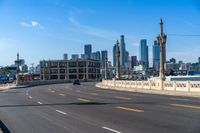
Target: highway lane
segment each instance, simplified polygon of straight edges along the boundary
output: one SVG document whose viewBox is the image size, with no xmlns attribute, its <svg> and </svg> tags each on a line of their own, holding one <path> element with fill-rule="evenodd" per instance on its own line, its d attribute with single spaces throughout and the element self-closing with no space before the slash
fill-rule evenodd
<svg viewBox="0 0 200 133">
<path fill-rule="evenodd" d="M 79 86 L 74 86 L 71 84 L 63 84 L 40 86 L 15 90 L 11 90 L 3 92 L 0 92 L 0 119 L 8 128 L 11 132 L 20 133 L 26 132 L 41 133 L 51 132 L 60 133 L 72 132 L 77 133 L 113 133 L 111 132 L 120 133 L 158 133 L 162 132 L 167 133 L 200 133 L 200 98 L 178 97 L 147 94 L 101 89 L 94 87 L 94 83 L 84 83 Z"/>
</svg>

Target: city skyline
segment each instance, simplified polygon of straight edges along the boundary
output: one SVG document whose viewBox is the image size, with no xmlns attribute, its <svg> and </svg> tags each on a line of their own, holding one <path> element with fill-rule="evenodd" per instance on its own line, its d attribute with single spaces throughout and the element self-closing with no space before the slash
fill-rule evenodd
<svg viewBox="0 0 200 133">
<path fill-rule="evenodd" d="M 149 50 L 149 61 L 152 67 L 152 46 L 156 37 L 159 33 L 158 23 L 161 16 L 164 21 L 164 31 L 168 36 L 168 40 L 166 45 L 167 53 L 167 60 L 173 57 L 178 61 L 182 60 L 185 62 L 197 62 L 199 55 L 198 51 L 200 42 L 199 35 L 200 28 L 199 24 L 200 16 L 200 3 L 195 0 L 190 1 L 186 0 L 180 1 L 176 0 L 172 2 L 166 1 L 159 2 L 155 0 L 150 2 L 144 0 L 142 1 L 131 0 L 119 1 L 121 0 L 113 1 L 81 1 L 77 0 L 73 1 L 55 1 L 51 0 L 37 1 L 28 1 L 22 0 L 19 2 L 14 0 L 9 2 L 4 0 L 0 2 L 0 17 L 2 21 L 0 27 L 4 31 L 0 33 L 0 52 L 2 55 L 0 61 L 0 66 L 11 65 L 14 61 L 18 52 L 20 53 L 20 58 L 24 58 L 29 66 L 32 63 L 39 64 L 39 61 L 45 59 L 62 59 L 63 52 L 70 54 L 83 53 L 83 46 L 86 44 L 92 44 L 94 51 L 108 50 L 110 60 L 112 61 L 112 52 L 113 46 L 120 35 L 125 35 L 126 38 L 125 43 L 130 56 L 135 56 L 139 57 L 139 43 L 141 39 L 147 39 Z M 112 2 L 112 10 L 109 8 Z M 146 8 L 145 12 L 142 8 Z M 187 11 L 183 10 L 187 7 Z"/>
</svg>

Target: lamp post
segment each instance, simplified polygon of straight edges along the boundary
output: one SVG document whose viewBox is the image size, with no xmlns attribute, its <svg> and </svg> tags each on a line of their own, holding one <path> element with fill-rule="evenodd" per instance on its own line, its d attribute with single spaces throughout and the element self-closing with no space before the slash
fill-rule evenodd
<svg viewBox="0 0 200 133">
<path fill-rule="evenodd" d="M 163 90 L 163 81 L 165 80 L 165 76 L 164 63 L 164 55 L 163 48 L 166 43 L 167 37 L 163 32 L 163 23 L 161 18 L 160 21 L 160 33 L 157 37 L 157 43 L 159 44 L 160 48 L 160 65 L 159 78 L 161 81 L 161 86 Z"/>
</svg>

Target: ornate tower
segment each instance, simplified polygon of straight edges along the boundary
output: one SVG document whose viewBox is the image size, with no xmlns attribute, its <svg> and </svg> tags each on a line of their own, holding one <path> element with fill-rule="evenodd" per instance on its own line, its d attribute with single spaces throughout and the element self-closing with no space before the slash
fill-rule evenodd
<svg viewBox="0 0 200 133">
<path fill-rule="evenodd" d="M 116 50 L 116 54 L 115 52 L 116 60 L 116 64 L 115 77 L 117 79 L 119 79 L 120 75 L 120 60 L 119 62 L 120 53 L 119 42 L 117 39 Z"/>
<path fill-rule="evenodd" d="M 160 33 L 157 37 L 157 43 L 159 44 L 160 48 L 160 66 L 159 77 L 161 81 L 164 81 L 165 80 L 165 76 L 164 63 L 164 53 L 163 49 L 164 51 L 164 46 L 166 43 L 167 37 L 163 32 L 163 23 L 161 18 L 160 20 Z"/>
</svg>

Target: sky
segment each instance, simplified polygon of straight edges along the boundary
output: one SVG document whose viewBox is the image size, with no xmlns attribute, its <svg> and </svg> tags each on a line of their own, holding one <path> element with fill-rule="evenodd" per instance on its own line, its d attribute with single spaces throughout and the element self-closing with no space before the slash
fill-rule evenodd
<svg viewBox="0 0 200 133">
<path fill-rule="evenodd" d="M 17 54 L 19 51 L 20 58 L 25 59 L 26 64 L 30 66 L 33 62 L 36 66 L 40 60 L 59 59 L 63 59 L 63 53 L 68 53 L 68 57 L 72 54 L 82 54 L 84 51 L 84 44 L 92 44 L 92 51 L 108 50 L 109 54 L 109 60 L 112 60 L 112 48 L 121 35 L 125 35 L 126 48 L 129 52 L 130 56 L 134 55 L 139 57 L 139 44 L 141 39 L 146 39 L 149 47 L 149 55 L 150 65 L 152 62 L 152 46 L 154 41 L 159 33 L 159 22 L 162 17 L 164 24 L 164 32 L 167 36 L 166 51 L 167 49 L 167 60 L 173 57 L 178 61 L 181 60 L 185 62 L 196 62 L 200 56 L 200 0 L 0 0 L 0 66 L 10 65 L 13 64 Z"/>
</svg>

